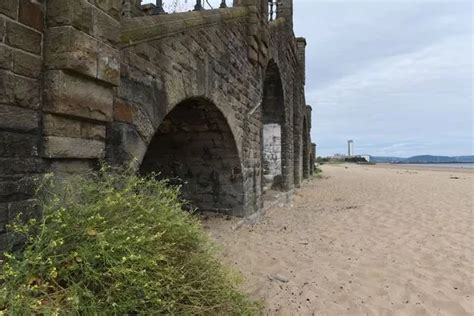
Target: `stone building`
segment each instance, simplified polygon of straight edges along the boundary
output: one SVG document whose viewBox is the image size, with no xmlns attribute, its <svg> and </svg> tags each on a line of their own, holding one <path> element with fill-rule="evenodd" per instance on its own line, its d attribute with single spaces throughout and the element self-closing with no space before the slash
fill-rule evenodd
<svg viewBox="0 0 474 316">
<path fill-rule="evenodd" d="M 183 194 L 199 208 L 224 212 L 239 216 L 251 214 L 261 207 L 263 189 L 272 187 L 289 192 L 310 174 L 311 139 L 311 108 L 306 106 L 304 93 L 305 75 L 305 40 L 294 36 L 292 0 L 280 0 L 275 19 L 269 19 L 268 0 L 234 0 L 233 7 L 171 14 L 150 15 L 155 11 L 148 6 L 145 11 L 138 0 L 0 0 L 0 245 L 5 243 L 4 225 L 30 203 L 34 190 L 33 178 L 49 172 L 63 175 L 81 173 L 97 167 L 98 160 L 104 160 L 113 165 L 126 165 L 142 173 L 158 171 L 164 176 L 183 182 Z"/>
</svg>

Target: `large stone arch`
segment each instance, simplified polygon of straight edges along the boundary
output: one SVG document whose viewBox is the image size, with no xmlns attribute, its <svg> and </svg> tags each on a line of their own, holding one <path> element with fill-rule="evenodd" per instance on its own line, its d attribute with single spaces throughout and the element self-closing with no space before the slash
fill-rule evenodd
<svg viewBox="0 0 474 316">
<path fill-rule="evenodd" d="M 287 132 L 286 120 L 285 99 L 283 86 L 279 68 L 274 60 L 270 60 L 264 74 L 263 89 L 262 112 L 262 144 L 263 184 L 264 190 L 271 188 L 284 189 L 284 170 L 288 161 L 286 146 L 288 145 L 286 139 Z"/>
<path fill-rule="evenodd" d="M 242 167 L 238 149 L 231 129 L 226 119 L 220 110 L 209 100 L 202 98 L 189 98 L 176 105 L 165 117 L 151 140 L 139 169 L 140 173 L 145 174 L 152 172 L 158 173 L 160 178 L 170 179 L 171 183 L 181 185 L 183 197 L 200 210 L 224 212 L 235 215 L 243 214 L 244 197 Z"/>
</svg>

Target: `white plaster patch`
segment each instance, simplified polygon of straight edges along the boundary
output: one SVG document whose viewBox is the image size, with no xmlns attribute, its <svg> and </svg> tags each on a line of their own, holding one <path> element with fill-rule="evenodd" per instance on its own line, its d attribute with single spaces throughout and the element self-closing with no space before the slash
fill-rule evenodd
<svg viewBox="0 0 474 316">
<path fill-rule="evenodd" d="M 264 175 L 268 175 L 274 177 L 282 174 L 282 169 L 281 162 L 282 158 L 281 135 L 281 125 L 274 123 L 270 124 L 265 124 L 263 130 L 263 147 L 264 169 Z"/>
</svg>

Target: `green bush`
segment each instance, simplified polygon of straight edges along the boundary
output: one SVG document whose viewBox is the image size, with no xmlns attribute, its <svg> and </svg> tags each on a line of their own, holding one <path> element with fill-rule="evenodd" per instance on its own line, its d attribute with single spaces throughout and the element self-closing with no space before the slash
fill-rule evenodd
<svg viewBox="0 0 474 316">
<path fill-rule="evenodd" d="M 182 204 L 179 200 L 179 188 L 168 186 L 166 182 L 155 180 L 153 175 L 145 178 L 124 173 L 113 173 L 105 169 L 86 177 L 70 179 L 55 185 L 51 179 L 44 185 L 38 197 L 43 213 L 41 220 L 30 220 L 26 225 L 18 222 L 10 227 L 13 233 L 23 236 L 27 242 L 23 250 L 16 253 L 5 253 L 3 263 L 0 268 L 0 313 L 19 315 L 43 314 L 48 315 L 82 315 L 165 314 L 194 315 L 214 314 L 225 315 L 250 315 L 259 313 L 259 306 L 237 290 L 238 277 L 223 266 L 216 257 L 215 248 L 194 216 L 182 210 Z"/>
</svg>

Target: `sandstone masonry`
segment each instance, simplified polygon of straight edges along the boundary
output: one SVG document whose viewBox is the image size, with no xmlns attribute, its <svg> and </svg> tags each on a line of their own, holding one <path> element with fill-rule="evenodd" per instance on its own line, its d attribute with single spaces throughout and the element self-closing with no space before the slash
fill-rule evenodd
<svg viewBox="0 0 474 316">
<path fill-rule="evenodd" d="M 0 5 L 0 248 L 8 242 L 4 227 L 18 212 L 28 210 L 27 217 L 39 211 L 28 209 L 34 192 L 34 178 L 49 172 L 64 176 L 96 168 L 99 160 L 103 159 L 114 165 L 126 165 L 142 173 L 157 172 L 183 185 L 183 195 L 198 208 L 243 216 L 258 211 L 262 204 L 262 193 L 268 188 L 290 191 L 312 172 L 311 109 L 304 101 L 306 40 L 294 37 L 292 25 L 293 0 L 281 0 L 276 20 L 269 22 L 267 0 L 235 0 L 231 8 L 149 16 L 150 8 L 143 10 L 138 0 L 1 0 Z M 265 137 L 264 130 L 272 132 Z"/>
</svg>

